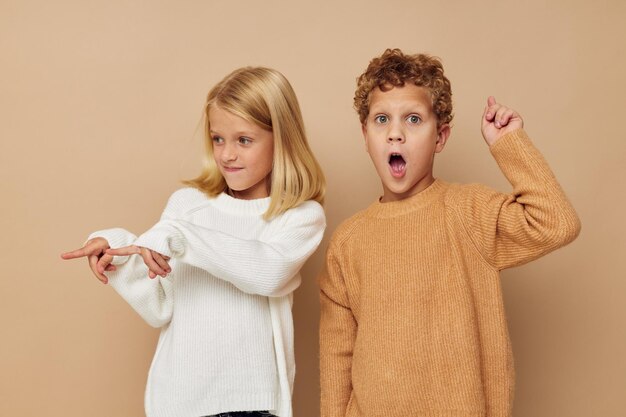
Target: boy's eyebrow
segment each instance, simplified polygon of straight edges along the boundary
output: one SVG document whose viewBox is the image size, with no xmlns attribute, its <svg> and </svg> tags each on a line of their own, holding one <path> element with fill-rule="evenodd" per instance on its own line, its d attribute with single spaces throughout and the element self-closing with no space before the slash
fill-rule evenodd
<svg viewBox="0 0 626 417">
<path fill-rule="evenodd" d="M 392 112 L 398 110 L 402 113 L 406 114 L 413 113 L 419 113 L 421 114 L 426 113 L 429 111 L 428 107 L 420 104 L 415 103 L 410 105 L 399 108 L 398 107 L 390 109 L 386 105 L 384 109 L 379 109 L 380 105 L 378 106 L 375 105 L 370 107 L 370 113 L 376 113 L 383 112 L 391 110 Z"/>
</svg>

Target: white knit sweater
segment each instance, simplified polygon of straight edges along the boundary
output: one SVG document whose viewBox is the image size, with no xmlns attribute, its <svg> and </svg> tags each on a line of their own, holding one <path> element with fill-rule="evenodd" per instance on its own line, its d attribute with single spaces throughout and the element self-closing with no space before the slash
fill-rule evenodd
<svg viewBox="0 0 626 417">
<path fill-rule="evenodd" d="M 116 257 L 117 272 L 106 272 L 111 285 L 150 325 L 162 328 L 148 378 L 145 401 L 147 417 L 198 417 L 230 411 L 268 410 L 281 417 L 292 417 L 291 398 L 295 369 L 293 348 L 292 293 L 300 284 L 299 269 L 320 243 L 325 227 L 324 211 L 317 202 L 309 201 L 266 222 L 262 217 L 271 199 L 239 200 L 223 194 L 211 199 L 192 187 L 177 191 L 171 196 L 160 222 L 138 238 L 124 229 L 111 229 L 93 233 L 90 237 L 104 237 L 113 249 L 132 244 L 148 248 L 171 257 L 172 272 L 165 278 L 150 279 L 141 257 Z"/>
</svg>

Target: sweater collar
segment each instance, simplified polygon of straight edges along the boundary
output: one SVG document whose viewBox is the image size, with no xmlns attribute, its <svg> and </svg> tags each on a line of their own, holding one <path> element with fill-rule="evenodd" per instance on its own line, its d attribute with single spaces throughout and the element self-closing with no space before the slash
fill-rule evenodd
<svg viewBox="0 0 626 417">
<path fill-rule="evenodd" d="M 436 179 L 435 181 L 425 189 L 418 193 L 412 196 L 402 200 L 384 203 L 380 203 L 380 199 L 374 203 L 366 210 L 368 215 L 379 218 L 387 218 L 399 216 L 412 212 L 428 205 L 438 198 L 446 187 L 446 182 Z"/>
<path fill-rule="evenodd" d="M 218 208 L 224 211 L 234 213 L 246 215 L 261 215 L 265 213 L 269 206 L 271 198 L 269 197 L 251 200 L 239 199 L 233 197 L 224 192 L 215 197 L 215 203 Z"/>
</svg>

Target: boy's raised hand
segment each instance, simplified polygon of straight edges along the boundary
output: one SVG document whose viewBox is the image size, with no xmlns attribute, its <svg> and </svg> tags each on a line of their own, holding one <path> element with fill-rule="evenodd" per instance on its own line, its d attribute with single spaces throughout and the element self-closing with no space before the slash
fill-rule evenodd
<svg viewBox="0 0 626 417">
<path fill-rule="evenodd" d="M 77 259 L 86 256 L 92 273 L 103 283 L 108 284 L 108 278 L 104 275 L 104 271 L 114 271 L 116 267 L 110 264 L 112 260 L 112 256 L 106 256 L 106 250 L 110 248 L 109 244 L 105 238 L 97 237 L 87 241 L 83 247 L 72 251 L 61 254 L 61 258 L 65 260 Z"/>
<path fill-rule="evenodd" d="M 483 136 L 488 145 L 491 146 L 500 138 L 508 133 L 523 127 L 523 121 L 520 115 L 512 109 L 497 103 L 494 97 L 490 95 L 487 102 L 482 119 L 481 128 Z"/>
<path fill-rule="evenodd" d="M 103 258 L 107 257 L 120 256 L 140 255 L 143 259 L 145 264 L 149 270 L 149 277 L 154 279 L 158 275 L 164 277 L 172 270 L 167 262 L 170 258 L 159 253 L 146 248 L 131 245 L 125 247 L 114 249 L 107 249 Z"/>
</svg>

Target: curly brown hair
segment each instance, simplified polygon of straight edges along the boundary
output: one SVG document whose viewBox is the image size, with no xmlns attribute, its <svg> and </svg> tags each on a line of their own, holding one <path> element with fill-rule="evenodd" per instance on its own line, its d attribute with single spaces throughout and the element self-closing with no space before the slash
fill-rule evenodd
<svg viewBox="0 0 626 417">
<path fill-rule="evenodd" d="M 378 87 L 383 91 L 387 91 L 392 88 L 402 86 L 407 82 L 411 82 L 418 86 L 427 88 L 431 92 L 433 110 L 438 120 L 438 127 L 450 123 L 453 117 L 452 109 L 451 88 L 450 82 L 444 75 L 443 65 L 438 58 L 424 54 L 406 55 L 399 49 L 387 49 L 381 56 L 371 60 L 365 72 L 358 77 L 354 100 L 354 108 L 358 112 L 361 124 L 364 124 L 369 113 L 369 100 L 371 91 Z"/>
</svg>

